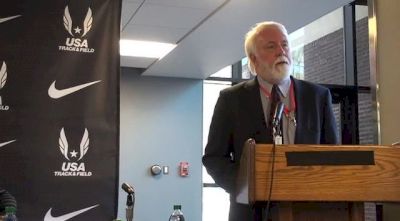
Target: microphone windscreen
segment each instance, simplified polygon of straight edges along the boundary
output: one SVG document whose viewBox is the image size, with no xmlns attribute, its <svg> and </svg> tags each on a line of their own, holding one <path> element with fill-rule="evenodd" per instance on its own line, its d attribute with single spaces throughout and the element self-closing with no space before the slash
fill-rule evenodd
<svg viewBox="0 0 400 221">
<path fill-rule="evenodd" d="M 126 183 L 124 183 L 122 184 L 122 188 L 126 193 L 131 194 L 135 193 L 134 192 L 134 191 L 133 187 Z"/>
<path fill-rule="evenodd" d="M 273 123 L 272 121 L 273 126 L 277 126 L 279 123 L 282 117 L 282 113 L 283 113 L 284 106 L 283 102 L 279 102 L 276 106 L 276 107 L 273 118 Z"/>
</svg>

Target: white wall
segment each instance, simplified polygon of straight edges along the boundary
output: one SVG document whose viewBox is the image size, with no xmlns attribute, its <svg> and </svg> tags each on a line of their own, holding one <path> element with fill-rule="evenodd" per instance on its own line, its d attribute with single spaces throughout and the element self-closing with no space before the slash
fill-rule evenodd
<svg viewBox="0 0 400 221">
<path fill-rule="evenodd" d="M 182 204 L 186 220 L 195 221 L 201 221 L 201 203 L 202 193 L 201 167 L 202 145 L 202 94 L 203 88 L 201 80 L 180 79 L 175 78 L 142 77 L 135 74 L 123 70 L 121 75 L 120 134 L 120 184 L 126 182 L 135 187 L 136 197 L 134 221 L 163 221 L 168 220 L 174 204 Z M 158 164 L 162 166 L 169 166 L 170 174 L 156 177 L 150 176 L 149 167 L 154 164 Z M 119 198 L 118 217 L 125 220 L 126 193 L 120 190 Z M 188 177 L 183 178 L 177 175 L 179 161 L 187 161 L 190 165 Z"/>
<path fill-rule="evenodd" d="M 398 97 L 400 81 L 399 64 L 399 59 L 400 45 L 399 41 L 400 37 L 400 28 L 399 24 L 400 14 L 400 1 L 396 0 L 386 0 L 380 1 L 376 0 L 377 26 L 377 82 L 379 86 L 377 97 L 380 109 L 380 124 L 381 132 L 380 136 L 382 145 L 389 145 L 400 140 L 400 106 Z M 400 206 L 392 204 L 384 204 L 384 221 L 396 221 L 400 220 Z"/>
</svg>

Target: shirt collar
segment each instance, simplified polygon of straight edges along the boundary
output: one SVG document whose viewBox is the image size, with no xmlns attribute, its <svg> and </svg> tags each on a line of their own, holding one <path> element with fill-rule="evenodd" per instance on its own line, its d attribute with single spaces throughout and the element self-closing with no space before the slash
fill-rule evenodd
<svg viewBox="0 0 400 221">
<path fill-rule="evenodd" d="M 279 83 L 278 84 L 279 91 L 280 91 L 284 98 L 288 96 L 291 83 L 290 77 L 287 77 Z M 257 76 L 258 83 L 268 90 L 270 92 L 271 92 L 273 85 L 267 81 L 263 80 L 262 78 Z"/>
</svg>

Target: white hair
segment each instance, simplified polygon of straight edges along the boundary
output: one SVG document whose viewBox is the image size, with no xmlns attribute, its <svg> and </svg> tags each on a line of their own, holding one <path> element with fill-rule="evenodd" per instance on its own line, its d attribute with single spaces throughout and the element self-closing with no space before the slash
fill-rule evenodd
<svg viewBox="0 0 400 221">
<path fill-rule="evenodd" d="M 248 58 L 248 66 L 250 70 L 254 75 L 255 72 L 253 62 L 249 56 L 254 55 L 256 49 L 255 46 L 255 42 L 256 38 L 261 31 L 268 28 L 274 27 L 279 28 L 287 37 L 288 35 L 287 31 L 285 27 L 285 26 L 277 22 L 271 21 L 264 21 L 266 22 L 261 22 L 254 25 L 245 36 L 245 40 L 244 45 L 245 51 Z"/>
</svg>

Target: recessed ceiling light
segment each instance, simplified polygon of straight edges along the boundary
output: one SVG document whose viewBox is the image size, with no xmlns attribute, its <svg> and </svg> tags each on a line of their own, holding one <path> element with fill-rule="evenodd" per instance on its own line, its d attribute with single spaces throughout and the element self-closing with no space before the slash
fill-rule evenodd
<svg viewBox="0 0 400 221">
<path fill-rule="evenodd" d="M 160 59 L 170 52 L 171 51 L 176 47 L 176 44 L 163 43 L 159 42 L 145 41 L 131 40 L 121 39 L 120 42 L 120 55 L 123 56 L 141 57 L 152 58 L 156 58 Z"/>
</svg>

